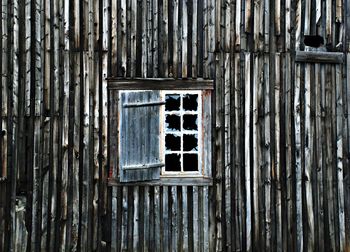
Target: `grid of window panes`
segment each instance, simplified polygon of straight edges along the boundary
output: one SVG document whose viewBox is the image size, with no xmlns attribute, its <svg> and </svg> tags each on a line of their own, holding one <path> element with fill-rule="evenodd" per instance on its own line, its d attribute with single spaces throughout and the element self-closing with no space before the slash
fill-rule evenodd
<svg viewBox="0 0 350 252">
<path fill-rule="evenodd" d="M 199 156 L 199 143 L 198 139 L 200 139 L 199 132 L 200 122 L 201 118 L 199 113 L 200 109 L 200 96 L 198 92 L 170 92 L 165 94 L 165 129 L 165 172 L 198 172 Z"/>
</svg>

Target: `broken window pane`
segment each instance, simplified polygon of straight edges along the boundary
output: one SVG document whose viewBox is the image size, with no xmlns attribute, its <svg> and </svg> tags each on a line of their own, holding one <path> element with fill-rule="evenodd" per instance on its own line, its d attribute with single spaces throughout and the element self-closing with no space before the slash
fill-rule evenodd
<svg viewBox="0 0 350 252">
<path fill-rule="evenodd" d="M 196 111 L 198 106 L 198 102 L 197 101 L 198 95 L 194 94 L 187 94 L 183 96 L 183 109 L 186 111 Z"/>
<path fill-rule="evenodd" d="M 197 171 L 198 169 L 198 155 L 196 154 L 183 154 L 183 170 L 186 171 Z"/>
<path fill-rule="evenodd" d="M 171 134 L 167 134 L 165 138 L 165 140 L 166 150 L 175 151 L 180 151 L 181 145 L 181 137 L 176 135 Z"/>
<path fill-rule="evenodd" d="M 186 151 L 194 151 L 198 150 L 197 136 L 195 135 L 184 134 L 183 137 L 183 150 Z"/>
<path fill-rule="evenodd" d="M 166 171 L 181 171 L 181 165 L 180 158 L 180 154 L 166 154 L 165 157 L 165 165 Z"/>
<path fill-rule="evenodd" d="M 168 111 L 179 111 L 180 109 L 180 95 L 172 94 L 167 94 L 165 97 L 166 104 L 165 105 L 165 110 Z"/>
<path fill-rule="evenodd" d="M 197 115 L 186 115 L 186 113 L 183 117 L 183 129 L 188 130 L 197 130 Z"/>
<path fill-rule="evenodd" d="M 178 115 L 166 115 L 166 129 L 169 131 L 180 131 L 180 116 Z"/>
</svg>

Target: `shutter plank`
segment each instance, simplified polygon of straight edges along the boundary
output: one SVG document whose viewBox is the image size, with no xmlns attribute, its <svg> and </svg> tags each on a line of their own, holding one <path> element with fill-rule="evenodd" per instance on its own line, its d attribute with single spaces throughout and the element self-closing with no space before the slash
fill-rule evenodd
<svg viewBox="0 0 350 252">
<path fill-rule="evenodd" d="M 159 147 L 159 120 L 160 106 L 164 104 L 160 98 L 160 91 L 134 91 L 132 92 L 121 92 L 120 95 L 121 104 L 120 111 L 120 144 L 121 148 L 120 153 L 120 181 L 123 182 L 142 181 L 159 179 L 160 173 L 160 167 L 165 166 L 161 161 Z"/>
</svg>

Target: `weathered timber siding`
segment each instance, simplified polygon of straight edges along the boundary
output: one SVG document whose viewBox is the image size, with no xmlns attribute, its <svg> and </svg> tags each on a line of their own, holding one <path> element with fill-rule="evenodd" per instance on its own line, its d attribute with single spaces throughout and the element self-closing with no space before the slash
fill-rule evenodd
<svg viewBox="0 0 350 252">
<path fill-rule="evenodd" d="M 155 251 L 181 250 L 191 251 L 350 251 L 350 116 L 350 3 L 345 0 L 261 0 L 235 1 L 213 0 L 63 0 L 2 0 L 0 33 L 1 85 L 0 101 L 1 121 L 0 158 L 0 251 Z M 108 105 L 106 77 L 161 77 L 214 79 L 215 85 L 214 124 L 213 186 L 128 186 L 108 187 L 109 158 L 118 158 L 109 146 L 108 134 L 116 133 L 116 129 L 107 129 Z M 305 63 L 295 61 L 295 50 L 310 50 L 303 45 L 303 35 L 316 33 L 324 37 L 328 50 L 343 52 L 343 64 Z"/>
</svg>

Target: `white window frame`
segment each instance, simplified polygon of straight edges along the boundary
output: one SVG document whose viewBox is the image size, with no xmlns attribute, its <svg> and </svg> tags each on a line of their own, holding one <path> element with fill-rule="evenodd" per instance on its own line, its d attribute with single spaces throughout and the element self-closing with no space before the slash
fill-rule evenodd
<svg viewBox="0 0 350 252">
<path fill-rule="evenodd" d="M 165 163 L 165 155 L 167 152 L 165 149 L 165 143 L 166 129 L 165 114 L 180 114 L 181 118 L 180 121 L 181 147 L 181 151 L 168 151 L 171 153 L 177 153 L 181 154 L 181 171 L 166 171 L 166 166 L 162 167 L 160 177 L 204 177 L 204 165 L 202 161 L 203 151 L 203 145 L 202 120 L 203 116 L 202 103 L 202 90 L 162 90 L 161 93 L 161 98 L 164 102 L 166 94 L 179 94 L 181 97 L 185 94 L 195 94 L 199 96 L 197 101 L 198 105 L 196 113 L 189 111 L 185 113 L 183 109 L 182 98 L 180 100 L 180 112 L 165 112 L 165 106 L 162 107 L 160 114 L 160 118 L 161 122 L 160 127 L 160 138 L 161 136 L 160 145 L 160 151 L 163 163 Z M 183 171 L 183 153 L 190 153 L 192 152 L 183 151 L 183 134 L 186 133 L 193 134 L 193 131 L 182 130 L 183 118 L 183 114 L 197 114 L 197 132 L 198 145 L 196 153 L 198 158 L 198 171 Z"/>
</svg>

